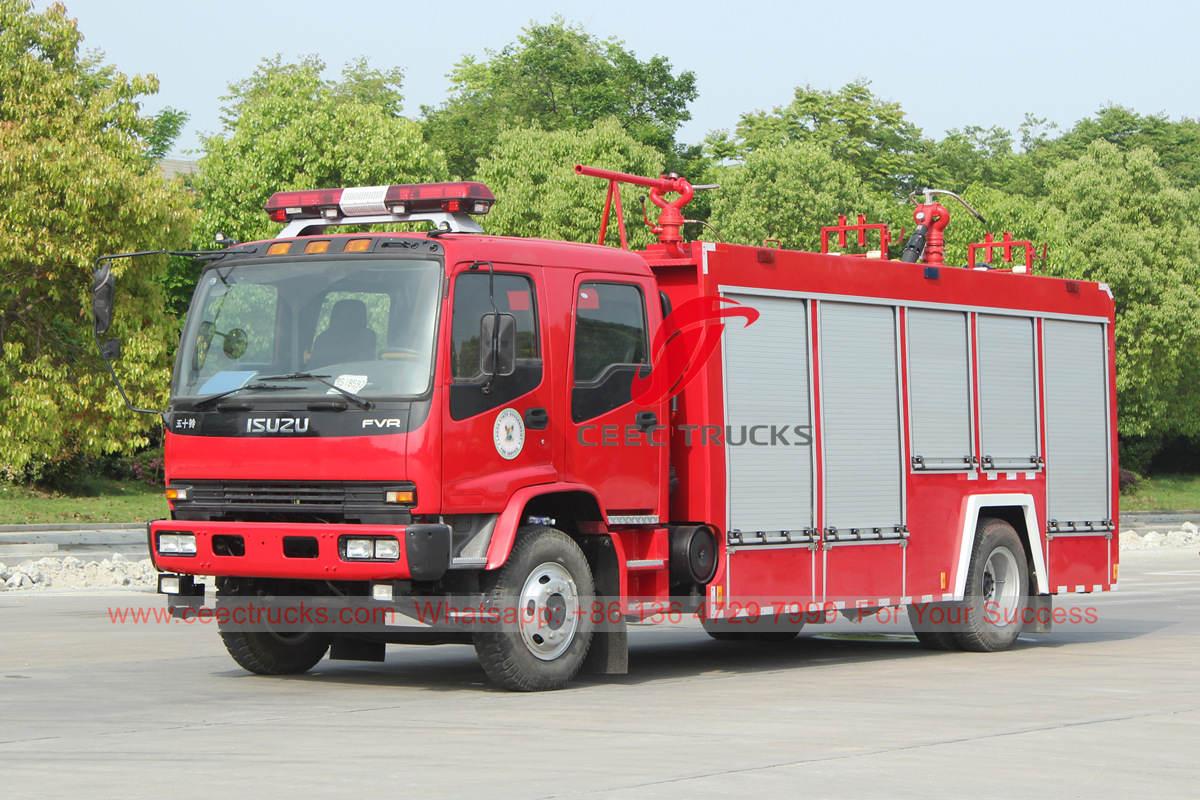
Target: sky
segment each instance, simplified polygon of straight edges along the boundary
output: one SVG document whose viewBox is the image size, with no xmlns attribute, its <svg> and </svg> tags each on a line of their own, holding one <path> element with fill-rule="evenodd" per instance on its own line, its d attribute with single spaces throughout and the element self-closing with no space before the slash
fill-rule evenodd
<svg viewBox="0 0 1200 800">
<path fill-rule="evenodd" d="M 279 53 L 286 59 L 317 53 L 335 74 L 344 63 L 363 55 L 376 67 L 401 66 L 405 72 L 406 114 L 417 117 L 422 104 L 439 104 L 448 89 L 447 73 L 462 55 L 504 47 L 529 21 L 547 22 L 557 14 L 600 37 L 616 36 L 643 59 L 658 53 L 697 75 L 699 95 L 678 138 L 696 143 L 710 130 L 734 127 L 740 113 L 785 104 L 798 84 L 829 90 L 864 77 L 880 97 L 900 102 L 911 120 L 933 136 L 971 124 L 1017 127 L 1027 111 L 1065 127 L 1110 103 L 1129 106 L 1140 112 L 1200 117 L 1200 51 L 1194 33 L 1200 26 L 1200 4 L 1188 2 L 1059 2 L 1055 0 L 942 3 L 710 1 L 666 2 L 616 0 L 503 2 L 340 2 L 229 0 L 63 0 L 85 36 L 85 48 L 101 50 L 122 72 L 158 75 L 161 91 L 144 103 L 149 113 L 168 105 L 188 111 L 190 119 L 172 155 L 195 158 L 201 135 L 219 132 L 220 99 L 229 84 L 250 74 L 261 59 Z"/>
</svg>

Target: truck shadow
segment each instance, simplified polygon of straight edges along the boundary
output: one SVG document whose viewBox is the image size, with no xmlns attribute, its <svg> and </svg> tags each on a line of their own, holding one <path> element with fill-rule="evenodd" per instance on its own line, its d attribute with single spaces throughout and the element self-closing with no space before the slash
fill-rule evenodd
<svg viewBox="0 0 1200 800">
<path fill-rule="evenodd" d="M 693 628 L 657 630 L 637 627 L 631 631 L 629 673 L 625 675 L 580 675 L 565 691 L 605 685 L 636 685 L 704 676 L 712 677 L 878 663 L 882 667 L 911 659 L 926 659 L 932 669 L 941 661 L 959 671 L 965 659 L 987 659 L 1062 647 L 1136 639 L 1171 625 L 1167 621 L 1143 619 L 1125 621 L 1119 630 L 1067 628 L 1046 636 L 1024 636 L 1008 654 L 946 653 L 923 649 L 912 634 L 838 628 L 804 634 L 791 642 L 715 641 Z M 465 691 L 504 692 L 488 682 L 469 645 L 389 646 L 386 662 L 372 664 L 325 660 L 311 673 L 286 680 L 354 686 L 392 686 L 433 691 Z M 231 676 L 246 673 L 226 672 Z"/>
</svg>

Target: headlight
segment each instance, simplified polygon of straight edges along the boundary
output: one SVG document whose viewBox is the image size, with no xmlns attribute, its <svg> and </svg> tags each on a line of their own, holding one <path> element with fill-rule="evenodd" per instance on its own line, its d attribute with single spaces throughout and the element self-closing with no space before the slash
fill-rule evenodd
<svg viewBox="0 0 1200 800">
<path fill-rule="evenodd" d="M 195 555 L 197 551 L 195 534 L 189 533 L 170 533 L 164 532 L 158 534 L 158 553 L 164 555 Z"/>
<path fill-rule="evenodd" d="M 395 561 L 399 559 L 400 553 L 400 545 L 397 539 L 390 537 L 374 537 L 370 538 L 348 538 L 344 540 L 344 559 L 349 560 L 362 560 Z"/>
<path fill-rule="evenodd" d="M 388 538 L 375 539 L 374 546 L 374 557 L 379 560 L 398 560 L 399 556 L 399 540 Z"/>
<path fill-rule="evenodd" d="M 347 559 L 364 560 L 370 560 L 373 556 L 373 540 L 369 539 L 355 539 L 347 539 L 345 543 L 345 555 Z"/>
</svg>

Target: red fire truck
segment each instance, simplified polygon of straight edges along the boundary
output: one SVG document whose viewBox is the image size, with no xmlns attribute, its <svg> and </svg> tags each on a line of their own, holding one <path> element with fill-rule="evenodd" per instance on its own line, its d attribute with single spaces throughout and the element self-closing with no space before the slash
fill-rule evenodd
<svg viewBox="0 0 1200 800">
<path fill-rule="evenodd" d="M 476 220 L 496 201 L 486 186 L 472 182 L 279 192 L 265 208 L 284 227 L 277 238 L 196 254 L 205 263 L 182 334 L 164 426 L 169 519 L 149 523 L 149 549 L 169 604 L 179 615 L 203 609 L 204 589 L 195 576 L 215 576 L 217 602 L 301 596 L 359 600 L 373 608 L 408 609 L 415 598 L 456 598 L 509 623 L 470 627 L 250 629 L 222 623 L 221 636 L 237 663 L 263 675 L 307 671 L 324 657 L 382 661 L 387 643 L 472 642 L 490 679 L 521 691 L 561 687 L 581 670 L 620 674 L 627 669 L 626 625 L 676 611 L 697 615 L 714 639 L 787 640 L 805 624 L 906 606 L 919 642 L 930 648 L 988 651 L 1010 647 L 1022 631 L 1048 631 L 1053 594 L 1102 592 L 1117 587 L 1117 446 L 1112 294 L 1104 284 L 1033 275 L 1033 246 L 1007 237 L 973 246 L 965 269 L 943 264 L 943 232 L 951 216 L 935 190 L 916 198 L 915 232 L 893 260 L 886 226 L 841 221 L 823 232 L 823 253 L 691 240 L 681 235 L 693 186 L 676 175 L 650 179 L 578 166 L 578 172 L 610 181 L 599 242 L 615 209 L 622 248 L 485 235 Z M 660 209 L 655 244 L 638 253 L 627 248 L 619 182 L 643 186 Z M 99 261 L 93 290 L 98 342 L 112 322 L 114 255 Z M 339 233 L 338 226 L 425 222 L 428 231 Z M 860 244 L 878 233 L 880 250 L 857 255 L 827 251 Z M 120 346 L 100 343 L 110 369 Z"/>
</svg>

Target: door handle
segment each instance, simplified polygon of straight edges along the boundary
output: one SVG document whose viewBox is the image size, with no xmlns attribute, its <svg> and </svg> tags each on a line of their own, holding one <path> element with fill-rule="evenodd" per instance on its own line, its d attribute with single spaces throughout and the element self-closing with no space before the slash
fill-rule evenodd
<svg viewBox="0 0 1200 800">
<path fill-rule="evenodd" d="M 544 408 L 538 407 L 534 407 L 526 410 L 524 417 L 525 424 L 527 428 L 537 430 L 545 429 L 548 425 L 548 411 Z"/>
<path fill-rule="evenodd" d="M 648 430 L 658 424 L 657 414 L 653 411 L 642 411 L 637 413 L 635 419 L 635 423 L 638 428 L 642 430 Z"/>
</svg>

